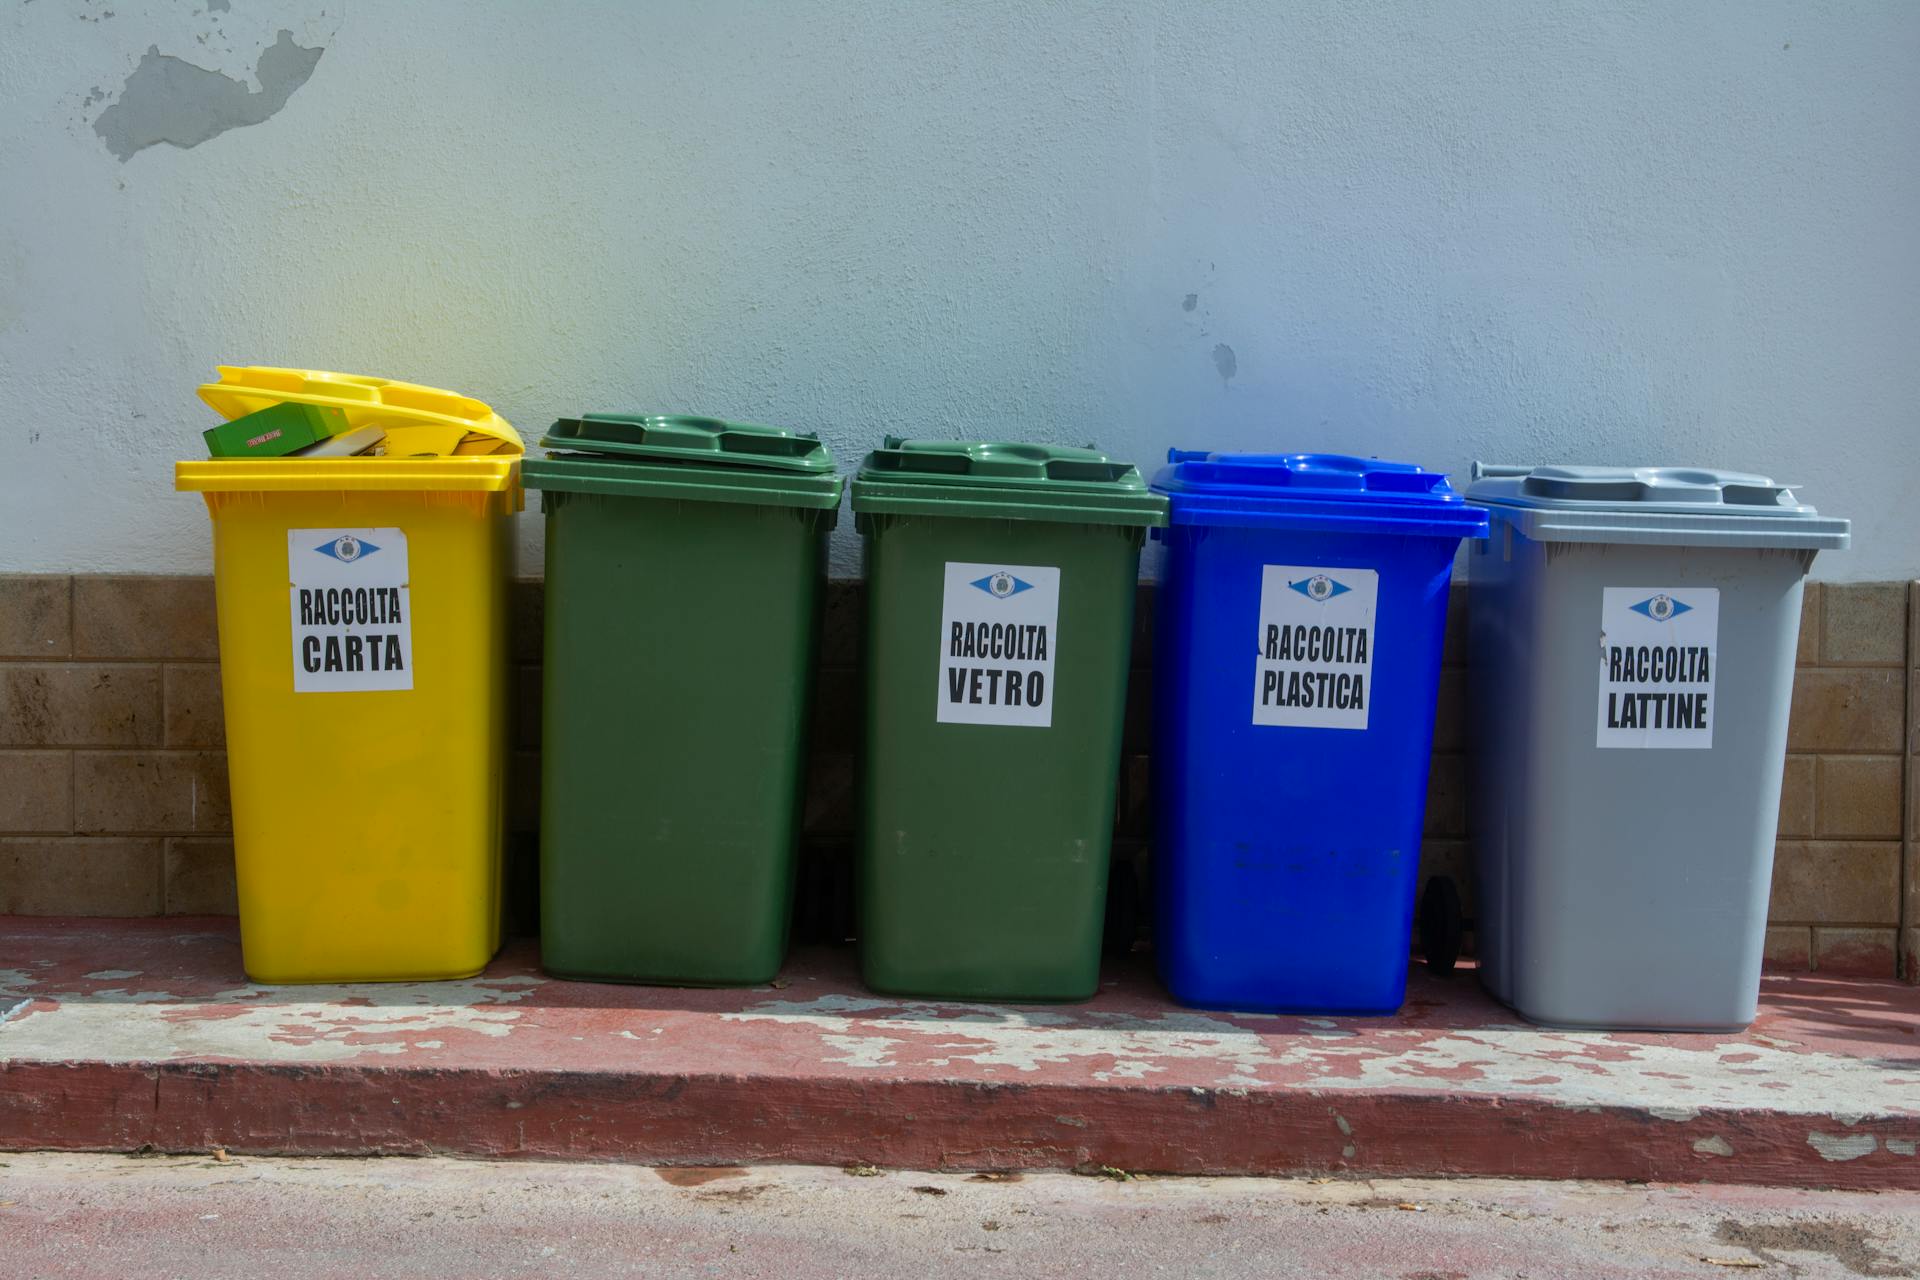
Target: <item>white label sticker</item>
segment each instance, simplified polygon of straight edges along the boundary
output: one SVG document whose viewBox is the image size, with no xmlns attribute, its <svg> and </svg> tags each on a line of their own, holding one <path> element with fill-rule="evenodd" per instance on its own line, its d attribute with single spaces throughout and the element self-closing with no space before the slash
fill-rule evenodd
<svg viewBox="0 0 1920 1280">
<path fill-rule="evenodd" d="M 1253 724 L 1365 730 L 1368 722 L 1377 597 L 1377 571 L 1368 569 L 1265 565 L 1262 576 L 1252 708 Z"/>
<path fill-rule="evenodd" d="M 338 692 L 412 689 L 411 615 L 407 538 L 400 528 L 289 529 L 288 540 L 293 675 L 295 692 Z"/>
<path fill-rule="evenodd" d="M 949 562 L 945 566 L 936 716 L 938 722 L 1051 727 L 1060 578 L 1058 567 Z"/>
<path fill-rule="evenodd" d="M 1714 669 L 1717 662 L 1718 589 L 1708 588 L 1641 588 L 1605 587 L 1603 597 L 1598 692 L 1598 748 L 1711 748 L 1714 704 Z"/>
</svg>

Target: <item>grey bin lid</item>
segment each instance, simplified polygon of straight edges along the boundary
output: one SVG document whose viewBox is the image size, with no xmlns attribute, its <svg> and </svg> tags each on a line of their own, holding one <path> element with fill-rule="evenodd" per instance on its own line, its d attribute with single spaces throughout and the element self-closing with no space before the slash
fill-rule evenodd
<svg viewBox="0 0 1920 1280">
<path fill-rule="evenodd" d="M 1525 537 L 1545 541 L 1797 549 L 1846 549 L 1850 544 L 1850 520 L 1820 516 L 1816 509 L 1799 501 L 1792 487 L 1759 475 L 1702 468 L 1668 467 L 1518 466 L 1474 462 L 1466 495 L 1469 502 L 1500 509 Z"/>
</svg>

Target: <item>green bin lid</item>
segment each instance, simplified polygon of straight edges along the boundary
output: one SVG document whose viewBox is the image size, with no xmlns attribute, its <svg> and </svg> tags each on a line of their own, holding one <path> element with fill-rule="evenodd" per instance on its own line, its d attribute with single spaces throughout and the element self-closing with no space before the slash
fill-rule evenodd
<svg viewBox="0 0 1920 1280">
<path fill-rule="evenodd" d="M 733 502 L 827 510 L 838 508 L 843 486 L 829 449 L 814 434 L 698 416 L 595 413 L 557 420 L 538 443 L 554 453 L 523 463 L 522 479 L 527 488 L 696 501 Z"/>
<path fill-rule="evenodd" d="M 640 415 L 597 413 L 557 420 L 539 442 L 546 449 L 709 465 L 748 467 L 808 475 L 833 473 L 836 465 L 826 445 L 813 433 L 797 433 L 782 428 L 687 415 Z"/>
<path fill-rule="evenodd" d="M 1156 527 L 1167 523 L 1167 498 L 1151 491 L 1133 464 L 1115 461 L 1096 449 L 1028 443 L 907 440 L 888 436 L 864 461 L 850 489 L 856 514 L 915 514 Z"/>
</svg>

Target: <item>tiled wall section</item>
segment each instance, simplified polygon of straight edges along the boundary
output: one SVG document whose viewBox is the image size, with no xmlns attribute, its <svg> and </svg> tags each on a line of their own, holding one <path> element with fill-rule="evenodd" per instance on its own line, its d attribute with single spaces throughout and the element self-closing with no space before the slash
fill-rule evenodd
<svg viewBox="0 0 1920 1280">
<path fill-rule="evenodd" d="M 211 583 L 205 578 L 0 576 L 0 913 L 137 915 L 223 913 L 234 909 L 227 787 Z M 1809 585 L 1783 792 L 1768 952 L 1778 967 L 1920 977 L 1920 686 L 1920 584 Z M 823 632 L 806 822 L 809 874 L 824 884 L 843 883 L 855 816 L 855 754 L 861 717 L 860 638 L 864 594 L 856 583 L 831 588 Z M 1425 871 L 1452 875 L 1472 900 L 1465 827 L 1463 593 L 1457 589 L 1443 675 L 1426 826 Z M 516 589 L 513 824 L 523 883 L 538 822 L 540 587 L 528 582 Z M 1142 589 L 1137 620 L 1117 823 L 1116 852 L 1138 872 L 1147 854 L 1152 590 Z"/>
<path fill-rule="evenodd" d="M 205 578 L 91 577 L 0 577 L 0 913 L 133 915 L 230 913 L 234 908 L 226 765 L 211 581 Z"/>
<path fill-rule="evenodd" d="M 1908 698 L 1910 583 L 1808 585 L 1784 779 L 1768 944 L 1769 957 L 1781 967 L 1887 975 L 1897 971 L 1905 864 L 1905 754 Z"/>
</svg>

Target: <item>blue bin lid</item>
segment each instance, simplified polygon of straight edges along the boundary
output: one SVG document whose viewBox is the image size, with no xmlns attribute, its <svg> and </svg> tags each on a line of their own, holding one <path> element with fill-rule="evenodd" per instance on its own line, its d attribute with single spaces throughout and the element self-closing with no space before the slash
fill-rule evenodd
<svg viewBox="0 0 1920 1280">
<path fill-rule="evenodd" d="M 1150 487 L 1169 496 L 1171 524 L 1285 528 L 1303 532 L 1333 532 L 1460 537 L 1485 536 L 1489 524 L 1484 510 L 1467 504 L 1442 473 L 1429 472 L 1413 464 L 1330 454 L 1215 453 L 1170 449 L 1167 464 L 1155 476 Z"/>
</svg>

